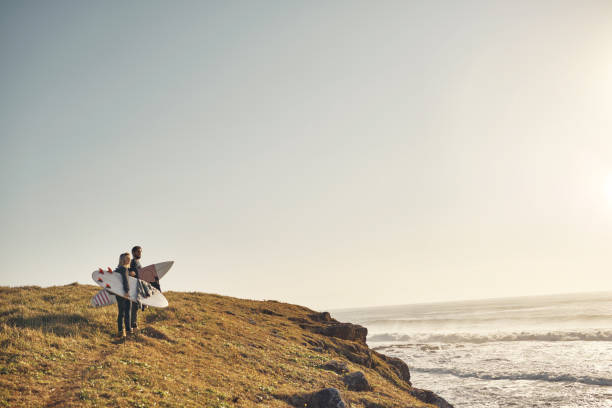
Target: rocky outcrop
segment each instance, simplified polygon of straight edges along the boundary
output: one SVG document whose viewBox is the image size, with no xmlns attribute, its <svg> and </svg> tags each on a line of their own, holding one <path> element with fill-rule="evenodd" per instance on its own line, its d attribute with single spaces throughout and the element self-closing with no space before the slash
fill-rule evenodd
<svg viewBox="0 0 612 408">
<path fill-rule="evenodd" d="M 331 350 L 344 357 L 349 361 L 367 368 L 371 368 L 377 371 L 385 378 L 401 387 L 411 386 L 409 369 L 405 362 L 398 358 L 387 356 L 370 349 L 364 341 L 367 334 L 367 328 L 349 323 L 340 323 L 333 319 L 328 312 L 309 314 L 308 318 L 290 319 L 313 333 L 324 334 L 331 338 L 329 342 L 307 338 L 305 344 L 311 344 L 313 351 Z M 332 367 L 320 367 L 338 372 Z M 346 342 L 346 338 L 353 340 Z"/>
<path fill-rule="evenodd" d="M 313 394 L 310 399 L 308 406 L 312 408 L 345 408 L 346 406 L 345 402 L 342 399 L 339 391 L 335 388 L 327 388 Z"/>
<path fill-rule="evenodd" d="M 362 326 L 350 323 L 337 323 L 333 322 L 326 325 L 322 327 L 319 331 L 319 333 L 330 337 L 334 337 L 346 340 L 356 341 L 365 344 L 367 335 L 367 328 Z"/>
<path fill-rule="evenodd" d="M 336 320 L 332 318 L 329 312 L 320 312 L 322 313 L 318 313 L 310 314 L 308 317 L 312 320 L 318 322 L 335 322 Z"/>
<path fill-rule="evenodd" d="M 334 388 L 326 388 L 316 392 L 308 394 L 290 396 L 290 397 L 284 399 L 290 404 L 296 407 L 323 408 L 346 408 L 347 406 L 345 402 L 344 402 L 338 389 Z"/>
<path fill-rule="evenodd" d="M 355 341 L 366 344 L 367 330 L 368 329 L 362 326 L 350 323 L 341 323 L 332 318 L 329 312 L 309 314 L 307 319 L 290 319 L 298 323 L 299 323 L 301 327 L 315 333 L 331 337 L 339 338 L 344 340 Z"/>
<path fill-rule="evenodd" d="M 373 351 L 374 354 L 389 364 L 391 368 L 396 374 L 399 378 L 411 386 L 410 377 L 410 371 L 408 365 L 402 360 L 396 357 L 390 357 L 375 351 Z"/>
<path fill-rule="evenodd" d="M 453 406 L 441 397 L 431 391 L 414 388 L 412 388 L 409 392 L 411 395 L 423 402 L 435 405 L 439 408 L 454 408 Z"/>
<path fill-rule="evenodd" d="M 372 389 L 364 374 L 360 371 L 354 372 L 343 377 L 343 382 L 347 385 L 348 390 L 353 391 L 371 391 Z"/>
<path fill-rule="evenodd" d="M 290 317 L 289 319 L 308 331 L 330 337 L 329 341 L 323 341 L 310 338 L 306 339 L 306 344 L 313 346 L 312 350 L 317 351 L 330 350 L 344 357 L 351 362 L 376 371 L 383 377 L 405 390 L 420 401 L 434 405 L 440 408 L 454 408 L 448 402 L 431 391 L 413 388 L 411 382 L 411 377 L 408 365 L 401 359 L 385 355 L 370 349 L 366 344 L 367 328 L 355 324 L 338 322 L 327 312 L 309 314 L 305 317 L 294 318 Z M 344 376 L 343 381 L 349 391 L 372 391 L 372 388 L 362 372 L 358 371 Z M 332 360 L 318 367 L 341 374 L 348 372 L 348 366 L 343 362 Z M 318 401 L 321 396 L 329 396 L 333 387 L 318 392 L 322 395 L 315 398 L 313 394 L 301 399 L 310 407 L 315 407 L 308 400 Z M 305 406 L 299 404 L 295 406 Z"/>
</svg>

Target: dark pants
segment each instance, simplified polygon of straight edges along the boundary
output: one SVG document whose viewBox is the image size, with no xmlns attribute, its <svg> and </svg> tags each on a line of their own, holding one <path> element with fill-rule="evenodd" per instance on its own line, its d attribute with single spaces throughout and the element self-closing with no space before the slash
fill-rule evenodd
<svg viewBox="0 0 612 408">
<path fill-rule="evenodd" d="M 116 296 L 117 300 L 118 310 L 118 316 L 117 320 L 118 326 L 118 331 L 121 333 L 123 330 L 123 325 L 125 324 L 126 331 L 130 329 L 130 301 L 122 297 Z"/>
<path fill-rule="evenodd" d="M 137 322 L 137 318 L 139 306 L 140 305 L 136 302 L 130 302 L 131 304 L 131 328 L 137 328 L 138 326 Z"/>
</svg>

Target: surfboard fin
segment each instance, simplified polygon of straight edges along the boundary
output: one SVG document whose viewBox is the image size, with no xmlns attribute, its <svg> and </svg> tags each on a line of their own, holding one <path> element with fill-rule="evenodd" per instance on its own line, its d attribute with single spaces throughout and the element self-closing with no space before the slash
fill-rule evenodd
<svg viewBox="0 0 612 408">
<path fill-rule="evenodd" d="M 111 287 L 110 284 L 107 283 L 106 286 L 106 288 L 110 288 Z"/>
<path fill-rule="evenodd" d="M 107 270 L 109 273 L 112 273 L 112 270 L 109 266 Z"/>
<path fill-rule="evenodd" d="M 100 277 L 99 279 L 98 277 L 98 281 L 101 282 L 104 280 Z"/>
<path fill-rule="evenodd" d="M 102 268 L 99 268 L 99 273 L 101 274 L 105 273 L 104 272 Z"/>
</svg>

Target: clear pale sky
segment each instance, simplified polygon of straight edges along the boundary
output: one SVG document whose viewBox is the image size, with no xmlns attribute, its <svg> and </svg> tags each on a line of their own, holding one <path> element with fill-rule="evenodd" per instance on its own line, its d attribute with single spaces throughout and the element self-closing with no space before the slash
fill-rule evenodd
<svg viewBox="0 0 612 408">
<path fill-rule="evenodd" d="M 612 289 L 612 3 L 608 1 L 482 1 L 243 1 L 38 2 L 2 1 L 0 14 L 0 285 L 61 285 L 76 281 L 91 284 L 90 272 L 99 267 L 116 266 L 119 254 L 138 243 L 144 247 L 143 265 L 171 259 L 177 263 L 162 282 L 162 289 L 209 292 L 254 299 L 275 299 L 320 309 Z"/>
</svg>

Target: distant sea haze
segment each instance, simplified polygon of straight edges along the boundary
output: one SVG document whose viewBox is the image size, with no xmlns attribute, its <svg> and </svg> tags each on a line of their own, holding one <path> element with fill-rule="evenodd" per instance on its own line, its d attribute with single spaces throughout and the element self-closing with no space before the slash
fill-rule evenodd
<svg viewBox="0 0 612 408">
<path fill-rule="evenodd" d="M 417 386 L 431 389 L 443 396 L 456 407 L 521 407 L 560 406 L 568 408 L 591 407 L 612 407 L 612 292 L 603 292 L 515 298 L 494 299 L 341 310 L 331 313 L 336 319 L 360 324 L 369 328 L 368 344 L 383 353 L 403 359 L 410 366 L 413 383 Z"/>
</svg>

